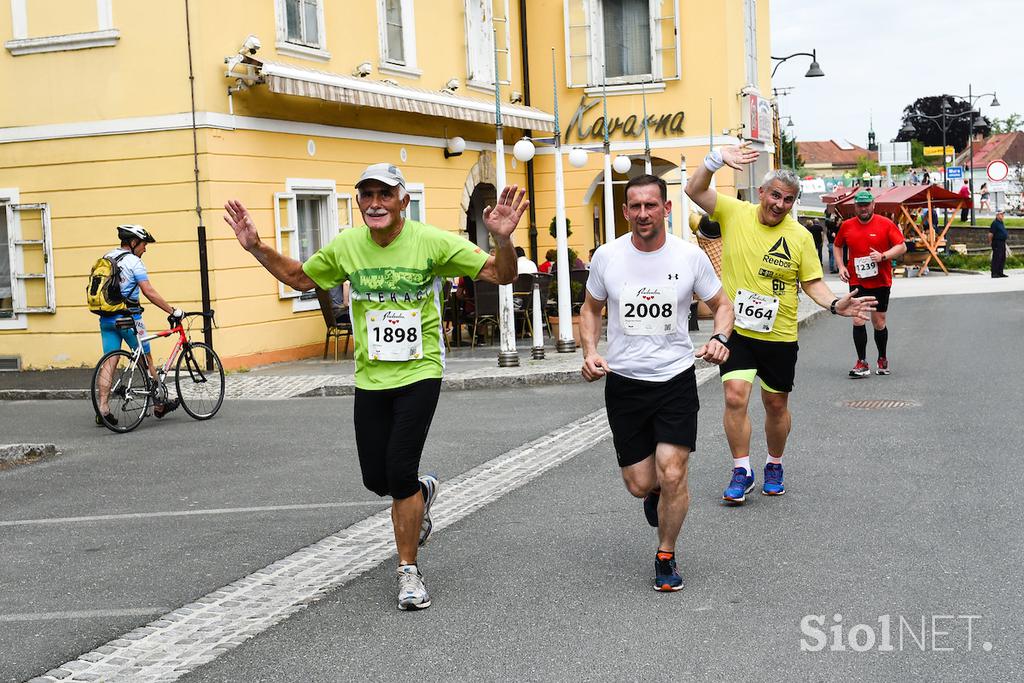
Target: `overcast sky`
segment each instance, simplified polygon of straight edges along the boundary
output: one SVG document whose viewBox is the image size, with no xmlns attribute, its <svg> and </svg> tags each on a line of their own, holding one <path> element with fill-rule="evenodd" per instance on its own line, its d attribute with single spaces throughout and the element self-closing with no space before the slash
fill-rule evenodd
<svg viewBox="0 0 1024 683">
<path fill-rule="evenodd" d="M 990 96 L 977 101 L 984 115 L 1003 118 L 1012 113 L 1024 114 L 1024 0 L 860 0 L 854 3 L 823 2 L 819 0 L 769 0 L 771 15 L 771 55 L 782 56 L 816 49 L 819 63 L 826 75 L 822 78 L 804 78 L 811 59 L 798 56 L 781 65 L 772 82 L 775 88 L 794 86 L 790 94 L 780 98 L 781 116 L 792 116 L 797 140 L 845 139 L 865 147 L 871 115 L 878 142 L 885 142 L 897 136 L 903 108 L 919 97 L 944 93 L 967 96 L 969 83 L 976 94 L 996 91 L 1001 107 L 989 108 Z"/>
</svg>

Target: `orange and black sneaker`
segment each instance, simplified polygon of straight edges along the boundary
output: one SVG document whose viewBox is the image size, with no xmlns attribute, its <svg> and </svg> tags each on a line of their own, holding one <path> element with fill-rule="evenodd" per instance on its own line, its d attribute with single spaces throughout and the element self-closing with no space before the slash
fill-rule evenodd
<svg viewBox="0 0 1024 683">
<path fill-rule="evenodd" d="M 677 569 L 674 553 L 659 550 L 656 554 L 654 588 L 654 590 L 668 592 L 681 590 L 683 587 L 683 580 Z"/>
</svg>

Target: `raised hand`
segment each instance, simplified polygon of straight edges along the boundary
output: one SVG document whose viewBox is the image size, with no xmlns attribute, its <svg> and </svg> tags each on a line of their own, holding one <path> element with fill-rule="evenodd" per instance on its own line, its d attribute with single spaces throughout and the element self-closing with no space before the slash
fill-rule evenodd
<svg viewBox="0 0 1024 683">
<path fill-rule="evenodd" d="M 749 141 L 745 141 L 739 145 L 722 147 L 720 151 L 725 164 L 737 170 L 742 170 L 742 167 L 750 164 L 756 161 L 759 156 L 759 152 L 749 148 Z"/>
<path fill-rule="evenodd" d="M 518 185 L 504 187 L 495 207 L 485 207 L 483 214 L 483 219 L 487 230 L 497 238 L 508 238 L 515 230 L 523 214 L 529 206 L 529 200 L 524 199 L 527 190 L 519 190 Z"/>
<path fill-rule="evenodd" d="M 241 246 L 249 252 L 260 244 L 260 239 L 255 224 L 246 208 L 237 200 L 229 200 L 224 207 L 227 213 L 223 216 L 224 220 L 232 229 Z"/>
</svg>

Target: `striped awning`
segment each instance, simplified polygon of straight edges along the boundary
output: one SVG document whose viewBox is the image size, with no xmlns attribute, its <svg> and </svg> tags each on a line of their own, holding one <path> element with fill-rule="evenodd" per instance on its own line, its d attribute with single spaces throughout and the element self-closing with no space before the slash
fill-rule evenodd
<svg viewBox="0 0 1024 683">
<path fill-rule="evenodd" d="M 417 89 L 380 81 L 309 69 L 281 63 L 266 61 L 257 67 L 259 75 L 273 93 L 307 97 L 346 104 L 421 114 L 431 116 L 493 125 L 495 121 L 495 100 L 480 100 L 450 93 Z M 502 125 L 510 127 L 547 132 L 554 131 L 554 116 L 536 108 L 502 103 L 501 109 Z"/>
</svg>

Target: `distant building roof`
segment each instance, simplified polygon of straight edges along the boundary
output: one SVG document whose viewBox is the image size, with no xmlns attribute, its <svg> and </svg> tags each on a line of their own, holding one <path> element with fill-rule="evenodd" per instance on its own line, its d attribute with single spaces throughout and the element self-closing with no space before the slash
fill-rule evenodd
<svg viewBox="0 0 1024 683">
<path fill-rule="evenodd" d="M 1024 164 L 1024 132 L 1017 131 L 1008 133 L 996 134 L 982 140 L 975 140 L 973 164 L 970 159 L 970 147 L 967 148 L 957 156 L 955 164 L 966 166 L 973 165 L 974 168 L 982 168 L 994 160 L 1001 159 L 1011 165 Z"/>
<path fill-rule="evenodd" d="M 860 158 L 865 156 L 877 162 L 878 156 L 877 151 L 870 151 L 864 148 L 844 140 L 828 140 L 826 141 L 813 141 L 807 142 L 797 141 L 798 153 L 807 166 L 830 166 L 834 168 L 855 168 Z"/>
</svg>

